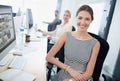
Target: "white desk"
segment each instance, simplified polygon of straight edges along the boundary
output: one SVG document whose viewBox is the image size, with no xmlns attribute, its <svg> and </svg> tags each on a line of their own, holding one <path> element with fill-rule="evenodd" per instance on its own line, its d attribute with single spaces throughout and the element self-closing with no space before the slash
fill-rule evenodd
<svg viewBox="0 0 120 81">
<path fill-rule="evenodd" d="M 36 74 L 36 80 L 34 81 L 46 81 L 46 64 L 45 57 L 47 53 L 47 46 L 46 48 L 47 44 L 47 38 L 46 37 L 42 37 L 38 43 L 38 41 L 36 42 L 32 42 L 28 43 L 26 48 L 29 47 L 27 48 L 31 47 L 29 48 L 34 50 L 33 51 L 29 50 L 31 51 L 28 51 L 28 53 L 23 54 L 23 58 L 24 56 L 27 60 L 27 62 L 25 66 L 23 71 L 34 74 L 35 76 Z M 0 72 L 1 72 L 7 69 L 8 65 L 9 65 L 10 61 L 9 62 L 7 65 L 0 67 Z M 11 61 L 14 57 L 11 53 L 11 52 L 15 51 L 13 49 L 10 53 Z"/>
<path fill-rule="evenodd" d="M 47 44 L 46 38 L 41 38 L 41 41 L 39 42 L 32 42 L 30 43 L 32 47 L 38 49 L 28 54 L 24 55 L 26 57 L 27 61 L 27 63 L 24 69 L 24 71 L 26 71 L 34 74 L 38 76 L 37 77 L 35 81 L 46 81 L 46 64 L 45 57 L 47 53 L 47 46 L 46 48 Z"/>
</svg>

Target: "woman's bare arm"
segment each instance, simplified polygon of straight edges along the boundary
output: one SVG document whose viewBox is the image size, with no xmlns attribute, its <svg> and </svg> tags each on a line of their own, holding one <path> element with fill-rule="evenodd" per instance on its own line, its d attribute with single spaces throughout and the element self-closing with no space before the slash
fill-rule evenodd
<svg viewBox="0 0 120 81">
<path fill-rule="evenodd" d="M 61 68 L 61 69 L 65 69 L 66 65 L 59 61 L 54 57 L 56 54 L 64 44 L 66 40 L 66 33 L 64 33 L 54 45 L 48 53 L 46 57 L 46 60 L 51 63 Z"/>
<path fill-rule="evenodd" d="M 97 58 L 100 47 L 100 44 L 98 40 L 93 48 L 91 56 L 86 69 L 85 73 L 83 74 L 86 79 L 88 79 L 92 76 L 94 69 Z"/>
</svg>

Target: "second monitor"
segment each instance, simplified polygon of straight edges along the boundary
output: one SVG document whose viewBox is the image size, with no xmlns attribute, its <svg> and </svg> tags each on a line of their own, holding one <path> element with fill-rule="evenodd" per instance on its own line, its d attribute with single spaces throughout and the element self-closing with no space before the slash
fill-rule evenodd
<svg viewBox="0 0 120 81">
<path fill-rule="evenodd" d="M 27 30 L 27 34 L 29 34 L 32 29 L 33 25 L 33 19 L 32 10 L 28 8 L 27 10 L 26 8 L 26 27 L 25 27 Z"/>
</svg>

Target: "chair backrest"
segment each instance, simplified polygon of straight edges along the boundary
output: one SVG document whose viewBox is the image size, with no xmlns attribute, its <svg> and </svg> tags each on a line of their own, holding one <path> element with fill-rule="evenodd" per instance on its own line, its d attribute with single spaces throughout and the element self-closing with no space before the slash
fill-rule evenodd
<svg viewBox="0 0 120 81">
<path fill-rule="evenodd" d="M 109 49 L 109 45 L 108 42 L 99 36 L 95 34 L 89 32 L 90 35 L 95 38 L 100 42 L 100 48 L 99 52 L 95 66 L 94 71 L 92 76 L 94 81 L 98 81 L 100 76 L 103 64 L 106 57 Z"/>
<path fill-rule="evenodd" d="M 75 31 L 76 30 L 74 26 L 72 26 L 72 31 Z"/>
</svg>

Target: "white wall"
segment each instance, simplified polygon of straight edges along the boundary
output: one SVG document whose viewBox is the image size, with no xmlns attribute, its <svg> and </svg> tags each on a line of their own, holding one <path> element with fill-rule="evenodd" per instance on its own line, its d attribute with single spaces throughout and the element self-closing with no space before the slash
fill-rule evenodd
<svg viewBox="0 0 120 81">
<path fill-rule="evenodd" d="M 52 1 L 46 0 L 13 0 L 15 1 L 11 0 L 0 0 L 0 4 L 3 5 L 11 5 L 13 9 L 13 12 L 16 12 L 17 14 L 19 7 L 24 14 L 27 7 L 28 8 L 32 9 L 33 19 L 34 23 L 38 23 L 42 24 L 42 21 L 46 21 L 51 22 L 54 18 L 54 12 L 56 8 L 57 4 L 57 0 L 50 0 Z"/>
<path fill-rule="evenodd" d="M 104 72 L 111 74 L 113 74 L 114 69 L 116 62 L 118 54 L 118 53 L 120 46 L 120 35 L 119 37 L 120 31 L 120 21 L 119 23 L 120 17 L 120 10 L 119 12 L 120 4 L 119 6 L 120 0 L 116 0 L 116 4 L 114 12 L 113 17 L 110 28 L 108 36 L 108 39 L 107 40 L 110 45 L 110 47 L 106 60 L 105 60 L 103 68 L 102 73 L 106 73 Z"/>
<path fill-rule="evenodd" d="M 71 0 L 64 0 L 62 1 L 61 16 L 61 20 L 63 15 L 64 10 L 68 9 L 69 10 L 71 11 L 71 15 L 72 15 L 70 22 L 72 25 L 76 27 L 75 18 L 76 12 L 81 5 L 86 4 L 90 5 L 92 8 L 94 12 L 94 19 L 89 28 L 88 31 L 91 32 L 98 34 L 99 31 L 98 30 L 100 26 L 101 18 L 103 13 L 102 13 L 104 5 L 104 0 L 96 0 L 98 1 L 94 0 L 83 0 L 85 1 L 81 0 L 73 0 L 75 1 Z"/>
</svg>

